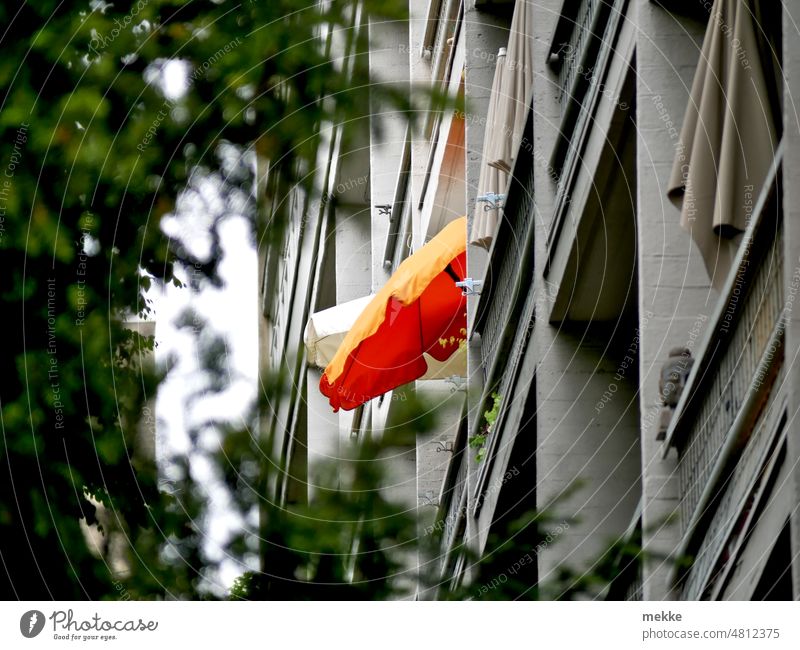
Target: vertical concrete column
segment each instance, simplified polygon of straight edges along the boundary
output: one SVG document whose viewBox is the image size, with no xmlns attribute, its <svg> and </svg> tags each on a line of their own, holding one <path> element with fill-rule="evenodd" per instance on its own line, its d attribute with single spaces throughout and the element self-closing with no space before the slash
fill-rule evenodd
<svg viewBox="0 0 800 650">
<path fill-rule="evenodd" d="M 797 181 L 800 168 L 800 121 L 798 117 L 797 104 L 800 93 L 800 35 L 797 30 L 800 13 L 797 3 L 784 3 L 783 31 L 784 123 L 783 201 L 784 209 L 784 296 L 791 295 L 793 278 L 797 274 L 800 263 L 800 185 Z M 800 366 L 797 362 L 797 356 L 800 349 L 800 310 L 796 307 L 787 314 L 785 341 L 785 359 L 788 393 L 788 416 L 787 457 L 784 462 L 793 469 L 793 485 L 794 503 L 800 502 L 800 440 L 798 414 L 800 407 Z M 800 563 L 797 559 L 800 555 L 800 515 L 795 511 L 791 518 L 791 543 L 794 598 L 800 600 Z"/>
<path fill-rule="evenodd" d="M 338 304 L 368 295 L 372 287 L 372 226 L 369 206 L 344 204 L 335 206 L 336 254 L 336 300 Z M 353 422 L 353 411 L 340 411 L 338 415 L 339 421 L 339 435 L 342 453 L 349 441 Z"/>
<path fill-rule="evenodd" d="M 308 497 L 309 503 L 314 501 L 318 487 L 314 482 L 320 479 L 320 473 L 313 470 L 321 463 L 329 463 L 340 457 L 339 432 L 339 416 L 333 412 L 326 397 L 320 392 L 318 388 L 321 377 L 321 370 L 314 368 L 308 368 L 307 373 L 308 396 L 306 404 L 300 406 L 307 408 L 307 441 L 308 477 Z"/>
<path fill-rule="evenodd" d="M 544 546 L 539 553 L 539 578 L 544 586 L 556 579 L 560 568 L 568 567 L 578 572 L 591 571 L 594 564 L 629 525 L 640 495 L 639 470 L 639 425 L 636 404 L 636 384 L 626 378 L 620 364 L 606 357 L 606 342 L 603 338 L 560 332 L 556 326 L 537 324 L 541 343 L 550 338 L 547 354 L 539 359 L 536 383 L 540 390 L 537 408 L 538 431 L 537 452 L 537 505 L 557 521 L 550 527 L 563 530 L 553 542 Z"/>
<path fill-rule="evenodd" d="M 372 263 L 371 218 L 368 206 L 337 205 L 335 209 L 336 227 L 336 299 L 338 304 L 368 295 L 371 291 L 372 279 Z"/>
<path fill-rule="evenodd" d="M 698 250 L 687 233 L 681 229 L 679 212 L 667 198 L 666 192 L 683 119 L 705 29 L 704 23 L 668 12 L 648 0 L 636 0 L 633 17 L 637 22 L 637 84 L 636 93 L 638 137 L 637 146 L 637 210 L 640 331 L 640 406 L 641 418 L 643 546 L 653 559 L 646 559 L 643 568 L 644 600 L 658 600 L 670 597 L 670 586 L 667 581 L 673 562 L 662 558 L 673 552 L 680 539 L 680 522 L 666 520 L 677 508 L 679 491 L 674 450 L 665 460 L 662 456 L 662 444 L 656 441 L 660 408 L 658 385 L 661 367 L 668 357 L 669 349 L 676 346 L 695 347 L 719 298 L 711 286 Z"/>
<path fill-rule="evenodd" d="M 405 133 L 409 116 L 395 111 L 385 111 L 376 98 L 371 101 L 370 114 L 370 177 L 372 216 L 372 288 L 375 292 L 388 280 L 391 270 L 384 267 L 384 256 L 391 216 L 377 213 L 376 205 L 393 205 L 405 143 Z M 409 27 L 406 21 L 373 22 L 369 23 L 371 92 L 377 92 L 382 85 L 407 86 L 410 92 L 409 49 Z M 412 200 L 409 192 L 406 200 Z M 394 225 L 395 229 L 399 228 L 399 223 Z"/>
<path fill-rule="evenodd" d="M 423 86 L 431 83 L 431 58 L 422 51 L 422 44 L 427 24 L 427 15 L 429 0 L 409 0 L 409 26 L 407 59 L 411 84 Z M 412 135 L 411 159 L 410 199 L 412 203 L 412 233 L 415 245 L 421 241 L 421 212 L 418 208 L 425 180 L 428 160 L 429 144 L 421 128 L 417 128 Z M 422 127 L 425 120 L 424 110 L 416 115 L 418 127 Z"/>
<path fill-rule="evenodd" d="M 529 345 L 537 363 L 536 386 L 537 415 L 536 420 L 537 449 L 536 458 L 537 488 L 536 492 L 537 508 L 547 504 L 553 492 L 566 486 L 557 484 L 550 467 L 544 467 L 543 462 L 552 458 L 542 454 L 565 454 L 570 447 L 558 448 L 556 440 L 551 435 L 564 411 L 565 403 L 553 400 L 551 392 L 560 366 L 562 370 L 569 365 L 570 354 L 553 349 L 555 330 L 548 325 L 548 316 L 551 309 L 550 302 L 555 296 L 544 276 L 548 234 L 553 217 L 556 193 L 556 188 L 549 164 L 559 133 L 561 112 L 556 77 L 547 65 L 552 36 L 563 4 L 562 0 L 542 0 L 533 4 L 534 47 L 533 60 L 534 70 L 533 87 L 534 219 L 535 236 L 534 243 L 535 290 L 539 296 L 535 306 L 535 325 Z M 552 579 L 552 568 L 559 563 L 558 555 L 564 540 L 557 547 L 537 557 L 540 580 L 545 581 Z M 543 360 L 552 366 L 548 374 L 541 374 Z M 545 477 L 546 486 L 542 484 L 541 477 Z"/>
<path fill-rule="evenodd" d="M 426 380 L 416 382 L 417 394 L 435 406 L 436 428 L 433 432 L 416 435 L 416 490 L 418 519 L 417 532 L 420 542 L 418 552 L 418 564 L 423 575 L 431 575 L 437 566 L 439 554 L 429 557 L 425 554 L 432 535 L 435 531 L 435 517 L 438 509 L 445 477 L 452 455 L 452 450 L 458 430 L 465 394 L 463 390 L 451 391 L 451 384 L 438 380 Z M 420 600 L 431 600 L 435 593 L 435 588 L 420 591 L 418 595 Z"/>
</svg>

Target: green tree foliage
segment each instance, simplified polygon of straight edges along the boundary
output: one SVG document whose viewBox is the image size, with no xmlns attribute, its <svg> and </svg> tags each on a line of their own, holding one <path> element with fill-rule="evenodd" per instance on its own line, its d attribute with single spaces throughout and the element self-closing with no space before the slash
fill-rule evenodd
<svg viewBox="0 0 800 650">
<path fill-rule="evenodd" d="M 0 240 L 2 301 L 5 319 L 1 401 L 0 488 L 0 596 L 27 598 L 97 598 L 118 596 L 111 569 L 88 552 L 79 521 L 95 522 L 95 502 L 103 504 L 113 524 L 133 545 L 136 582 L 127 592 L 136 597 L 193 596 L 203 568 L 196 523 L 202 501 L 187 476 L 181 499 L 158 490 L 153 460 L 139 449 L 143 401 L 153 396 L 158 379 L 135 361 L 154 346 L 152 339 L 122 327 L 123 316 L 146 316 L 150 308 L 142 295 L 152 282 L 178 283 L 174 270 L 183 263 L 218 284 L 219 240 L 213 225 L 211 252 L 200 257 L 178 238 L 165 238 L 159 225 L 199 171 L 220 176 L 228 188 L 250 193 L 252 155 L 278 163 L 286 175 L 312 160 L 316 144 L 313 136 L 322 120 L 339 120 L 369 104 L 369 84 L 351 86 L 341 61 L 332 60 L 319 32 L 324 24 L 345 39 L 355 38 L 350 3 L 331 3 L 323 12 L 309 0 L 215 2 L 198 0 L 44 1 L 0 4 L 3 56 L 0 62 Z M 167 61 L 181 61 L 189 83 L 180 94 L 165 90 L 161 82 L 170 71 Z M 364 11 L 396 18 L 392 3 L 366 1 Z M 229 173 L 222 161 L 225 149 L 240 155 L 239 173 Z M 409 95 L 387 89 L 385 97 L 401 110 Z M 174 540 L 171 553 L 163 554 L 163 540 Z"/>
</svg>

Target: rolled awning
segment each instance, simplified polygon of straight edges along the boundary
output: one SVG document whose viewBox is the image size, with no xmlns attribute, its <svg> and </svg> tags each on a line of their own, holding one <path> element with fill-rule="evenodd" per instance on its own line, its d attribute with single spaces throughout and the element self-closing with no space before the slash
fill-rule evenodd
<svg viewBox="0 0 800 650">
<path fill-rule="evenodd" d="M 347 335 L 374 296 L 371 295 L 342 303 L 330 308 L 312 314 L 306 326 L 304 336 L 308 362 L 319 368 L 324 368 L 329 365 Z M 417 379 L 422 380 L 444 379 L 454 375 L 465 377 L 467 372 L 467 361 L 466 348 L 461 347 L 448 360 L 440 361 L 424 352 L 424 356 L 428 369 L 426 373 Z"/>
<path fill-rule="evenodd" d="M 369 302 L 347 333 L 320 379 L 320 391 L 327 396 L 334 410 L 350 410 L 386 392 L 423 376 L 428 371 L 425 354 L 444 362 L 463 346 L 466 338 L 466 298 L 456 283 L 464 279 L 466 271 L 466 218 L 462 217 L 450 223 L 430 241 L 402 262 L 390 279 Z"/>
<path fill-rule="evenodd" d="M 321 311 L 313 313 L 307 322 L 304 334 L 308 362 L 316 367 L 324 368 L 329 364 L 348 332 L 374 296 L 370 295 L 342 303 Z"/>
<path fill-rule="evenodd" d="M 521 143 L 532 91 L 533 77 L 533 47 L 532 10 L 533 0 L 517 0 L 513 14 L 503 72 L 501 79 L 497 109 L 497 121 L 491 125 L 492 131 L 491 148 L 484 152 L 489 165 L 507 173 L 511 171 L 514 159 Z"/>
<path fill-rule="evenodd" d="M 681 209 L 681 226 L 689 231 L 700 251 L 713 286 L 720 289 L 732 264 L 741 234 L 746 228 L 755 203 L 774 157 L 777 144 L 774 67 L 769 46 L 761 31 L 770 26 L 755 24 L 752 5 L 745 0 L 716 0 L 711 13 L 681 132 L 668 189 L 669 198 Z"/>
<path fill-rule="evenodd" d="M 501 208 L 481 198 L 491 194 L 500 194 L 505 191 L 508 180 L 508 173 L 488 164 L 485 159 L 481 166 L 477 189 L 477 196 L 470 236 L 470 244 L 480 246 L 488 250 L 496 232 L 500 216 Z M 502 78 L 505 70 L 506 48 L 500 48 L 498 53 L 495 73 L 489 101 L 483 147 L 484 156 L 489 155 L 496 130 L 502 129 L 502 124 L 498 127 L 500 122 L 498 110 L 501 94 Z"/>
</svg>

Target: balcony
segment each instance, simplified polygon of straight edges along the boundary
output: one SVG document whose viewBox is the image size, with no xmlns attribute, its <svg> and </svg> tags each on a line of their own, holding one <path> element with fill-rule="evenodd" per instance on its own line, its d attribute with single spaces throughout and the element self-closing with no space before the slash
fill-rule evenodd
<svg viewBox="0 0 800 650">
<path fill-rule="evenodd" d="M 493 393 L 507 396 L 511 393 L 531 331 L 529 324 L 533 322 L 535 300 L 533 266 L 534 208 L 533 190 L 534 166 L 532 139 L 533 111 L 529 108 L 526 124 L 509 185 L 501 219 L 490 250 L 486 276 L 478 302 L 473 330 L 481 334 L 481 364 L 484 370 L 484 390 L 480 403 L 485 406 L 477 410 L 481 413 L 491 407 Z M 486 453 L 480 465 L 475 495 L 476 515 L 482 504 L 480 495 L 484 494 L 493 463 L 498 434 L 503 428 L 505 405 L 501 403 L 499 416 L 485 445 Z M 478 433 L 482 421 L 478 417 L 471 435 Z"/>
<path fill-rule="evenodd" d="M 583 155 L 591 129 L 597 128 L 598 111 L 603 98 L 619 97 L 619 71 L 612 65 L 615 59 L 622 59 L 625 65 L 632 60 L 635 37 L 624 19 L 627 10 L 628 0 L 565 0 L 551 43 L 549 53 L 549 64 L 555 76 L 556 93 L 560 108 L 560 122 L 555 146 L 550 159 L 550 165 L 558 177 L 555 207 L 547 241 L 549 250 L 554 248 L 570 205 L 570 196 L 582 167 L 586 165 Z"/>
<path fill-rule="evenodd" d="M 561 116 L 565 115 L 573 100 L 579 100 L 585 93 L 588 79 L 578 72 L 582 70 L 594 70 L 590 63 L 600 47 L 602 35 L 611 5 L 605 0 L 566 0 L 551 44 L 550 55 L 551 66 L 558 72 L 558 85 L 557 98 L 561 106 Z"/>
<path fill-rule="evenodd" d="M 441 84 L 443 89 L 447 84 L 452 71 L 453 53 L 455 49 L 455 42 L 458 37 L 463 7 L 461 0 L 430 0 L 427 13 L 428 17 L 422 45 L 423 49 L 430 56 L 431 66 L 431 73 L 434 84 Z"/>
<path fill-rule="evenodd" d="M 454 447 L 453 459 L 448 468 L 448 472 L 444 482 L 437 521 L 434 529 L 440 532 L 439 546 L 440 552 L 439 575 L 441 579 L 456 578 L 455 567 L 459 555 L 457 546 L 463 541 L 466 523 L 467 468 L 465 427 L 463 427 L 456 439 Z"/>
<path fill-rule="evenodd" d="M 695 353 L 695 362 L 668 432 L 664 455 L 674 446 L 678 451 L 679 507 L 682 540 L 677 555 L 695 557 L 688 572 L 672 576 L 682 582 L 682 598 L 690 599 L 713 597 L 716 577 L 725 573 L 731 549 L 744 515 L 753 508 L 753 501 L 766 480 L 767 468 L 773 464 L 782 432 L 783 409 L 783 341 L 787 306 L 783 290 L 783 237 L 780 187 L 781 147 L 760 196 L 714 316 L 708 326 L 706 339 Z"/>
</svg>

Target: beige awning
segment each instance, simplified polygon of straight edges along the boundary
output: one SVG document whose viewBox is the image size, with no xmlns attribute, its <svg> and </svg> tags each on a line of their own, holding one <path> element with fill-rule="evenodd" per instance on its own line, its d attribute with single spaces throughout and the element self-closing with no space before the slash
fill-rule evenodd
<svg viewBox="0 0 800 650">
<path fill-rule="evenodd" d="M 374 296 L 370 295 L 343 303 L 312 314 L 307 323 L 304 334 L 308 364 L 324 369 L 328 366 L 348 332 Z M 454 375 L 463 377 L 467 375 L 466 349 L 460 349 L 444 362 L 440 362 L 425 353 L 424 357 L 429 370 L 419 379 L 443 379 Z"/>
<path fill-rule="evenodd" d="M 497 126 L 499 116 L 497 108 L 501 90 L 502 78 L 505 68 L 506 48 L 499 48 L 495 73 L 488 107 L 483 147 L 484 157 L 481 166 L 477 189 L 477 197 L 470 234 L 470 244 L 481 246 L 488 249 L 495 234 L 502 209 L 480 198 L 492 194 L 500 194 L 505 191 L 508 179 L 508 174 L 486 163 L 486 158 L 492 147 L 492 143 Z"/>
<path fill-rule="evenodd" d="M 497 108 L 498 121 L 493 125 L 491 147 L 485 154 L 489 165 L 506 172 L 510 172 L 523 135 L 533 85 L 533 45 L 532 10 L 533 0 L 517 0 L 512 20 Z"/>
<path fill-rule="evenodd" d="M 771 89 L 765 71 L 765 64 L 771 75 L 772 61 L 762 55 L 764 44 L 757 32 L 761 27 L 754 24 L 749 4 L 744 0 L 716 0 L 710 17 L 681 132 L 668 190 L 669 196 L 681 210 L 681 225 L 690 232 L 701 253 L 713 286 L 720 288 L 731 267 L 741 233 L 746 227 L 765 177 L 774 158 L 777 140 Z"/>
<path fill-rule="evenodd" d="M 369 295 L 364 297 L 352 300 L 312 314 L 307 323 L 304 334 L 308 363 L 321 368 L 325 368 L 336 353 L 342 341 L 354 322 L 367 306 L 374 296 Z"/>
</svg>

